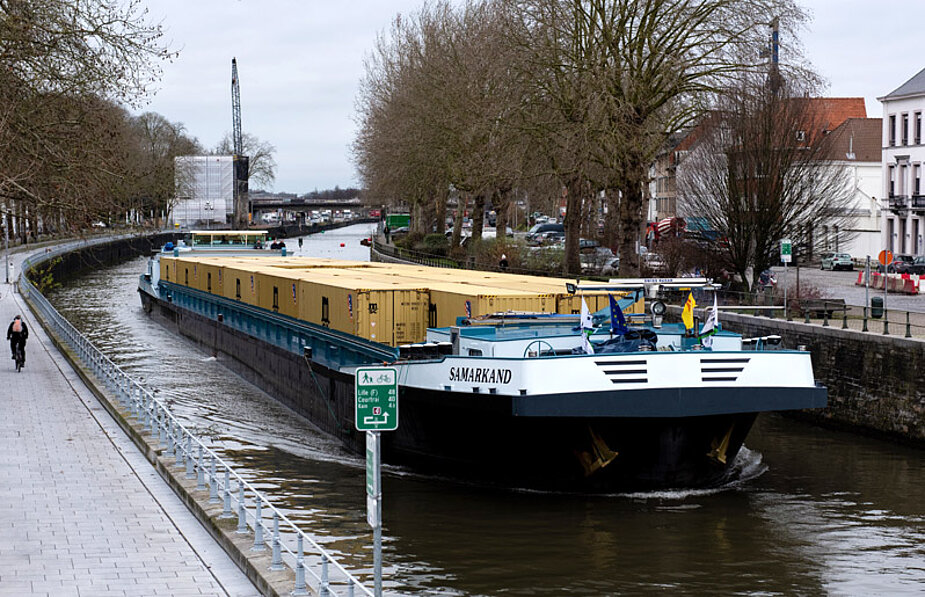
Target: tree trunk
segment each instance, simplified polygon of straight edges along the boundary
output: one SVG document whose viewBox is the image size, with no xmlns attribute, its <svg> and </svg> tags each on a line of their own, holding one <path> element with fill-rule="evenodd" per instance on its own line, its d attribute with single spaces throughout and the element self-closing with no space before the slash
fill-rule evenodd
<svg viewBox="0 0 925 597">
<path fill-rule="evenodd" d="M 624 277 L 638 277 L 640 273 L 638 247 L 644 236 L 644 202 L 643 183 L 646 179 L 648 166 L 641 159 L 630 157 L 625 174 L 622 196 L 620 215 L 620 275 Z"/>
<path fill-rule="evenodd" d="M 468 202 L 468 195 L 460 193 L 457 199 L 457 206 L 454 221 L 453 231 L 451 239 L 451 253 L 455 253 L 459 252 L 461 239 L 463 218 Z"/>
<path fill-rule="evenodd" d="M 475 196 L 472 217 L 472 237 L 473 247 L 482 237 L 482 231 L 484 223 L 485 198 L 484 194 L 480 193 Z"/>
<path fill-rule="evenodd" d="M 615 188 L 611 188 L 606 190 L 606 196 L 607 212 L 605 217 L 603 245 L 611 249 L 616 253 L 619 253 L 620 227 L 620 192 Z"/>
<path fill-rule="evenodd" d="M 437 233 L 444 234 L 446 230 L 446 215 L 447 209 L 448 189 L 445 187 L 436 193 L 435 206 L 435 232 Z"/>
<path fill-rule="evenodd" d="M 582 216 L 582 194 L 585 187 L 583 179 L 577 176 L 569 180 L 564 226 L 565 232 L 565 250 L 564 273 L 576 276 L 580 274 L 581 266 L 579 252 L 579 244 Z"/>
<path fill-rule="evenodd" d="M 511 189 L 506 187 L 497 191 L 494 202 L 496 214 L 496 232 L 498 241 L 503 244 L 507 243 L 506 234 L 506 230 L 509 220 L 509 216 Z"/>
</svg>

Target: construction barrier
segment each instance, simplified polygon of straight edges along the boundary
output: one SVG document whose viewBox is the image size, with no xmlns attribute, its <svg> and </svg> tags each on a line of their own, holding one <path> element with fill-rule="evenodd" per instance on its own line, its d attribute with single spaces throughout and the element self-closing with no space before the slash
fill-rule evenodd
<svg viewBox="0 0 925 597">
<path fill-rule="evenodd" d="M 878 272 L 871 272 L 870 287 L 876 289 L 882 290 L 886 283 L 888 292 L 907 294 L 925 294 L 925 285 L 921 281 L 922 276 L 906 274 L 889 274 L 885 275 Z M 864 286 L 863 271 L 858 274 L 856 285 L 860 286 Z"/>
</svg>

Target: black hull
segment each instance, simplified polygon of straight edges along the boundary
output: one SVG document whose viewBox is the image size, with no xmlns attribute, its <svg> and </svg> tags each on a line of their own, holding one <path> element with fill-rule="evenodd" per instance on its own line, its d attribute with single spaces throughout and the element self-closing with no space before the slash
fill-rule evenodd
<svg viewBox="0 0 925 597">
<path fill-rule="evenodd" d="M 507 487 L 575 491 L 605 492 L 717 486 L 728 480 L 732 464 L 758 413 L 744 413 L 676 418 L 584 418 L 515 416 L 507 401 L 496 395 L 455 394 L 404 387 L 400 388 L 400 425 L 396 432 L 382 432 L 383 461 L 439 476 Z M 354 378 L 229 327 L 224 324 L 140 291 L 144 310 L 179 333 L 228 358 L 225 364 L 358 454 L 365 452 L 365 435 L 354 428 Z"/>
</svg>

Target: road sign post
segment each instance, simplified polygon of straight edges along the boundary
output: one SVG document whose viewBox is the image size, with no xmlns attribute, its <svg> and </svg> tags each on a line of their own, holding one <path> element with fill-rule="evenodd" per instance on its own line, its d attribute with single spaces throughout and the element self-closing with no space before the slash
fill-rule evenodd
<svg viewBox="0 0 925 597">
<path fill-rule="evenodd" d="M 381 464 L 381 431 L 392 431 L 398 428 L 398 390 L 396 369 L 387 367 L 358 368 L 355 375 L 355 425 L 357 430 L 366 432 L 366 466 L 367 520 L 374 533 L 374 594 L 378 597 L 382 596 L 382 576 L 381 525 L 382 515 Z"/>
<path fill-rule="evenodd" d="M 792 244 L 790 239 L 781 239 L 781 254 L 780 258 L 784 265 L 784 274 L 783 278 L 784 294 L 784 318 L 789 320 L 788 299 L 787 295 L 788 293 L 787 282 L 788 284 L 787 273 L 787 267 L 792 258 Z"/>
<path fill-rule="evenodd" d="M 888 312 L 887 305 L 889 264 L 890 266 L 894 260 L 894 255 L 891 250 L 885 249 L 880 252 L 878 256 L 878 260 L 881 265 L 883 265 L 883 281 L 884 285 L 883 292 L 884 299 L 883 304 L 884 330 L 884 334 L 888 334 Z"/>
</svg>

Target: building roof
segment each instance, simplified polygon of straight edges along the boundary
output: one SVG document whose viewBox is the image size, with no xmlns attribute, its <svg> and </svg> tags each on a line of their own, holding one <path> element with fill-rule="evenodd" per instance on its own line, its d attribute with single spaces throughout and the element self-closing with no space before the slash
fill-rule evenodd
<svg viewBox="0 0 925 597">
<path fill-rule="evenodd" d="M 864 97 L 836 98 L 824 98 L 794 98 L 794 102 L 809 102 L 808 112 L 812 115 L 812 128 L 817 129 L 813 132 L 826 134 L 833 131 L 850 118 L 867 119 L 866 109 Z"/>
<path fill-rule="evenodd" d="M 881 162 L 882 128 L 882 118 L 849 118 L 840 125 L 822 140 L 820 157 L 825 160 L 867 162 Z"/>
<path fill-rule="evenodd" d="M 925 95 L 925 69 L 923 69 L 899 87 L 887 95 L 879 98 L 880 101 L 910 96 Z"/>
</svg>

